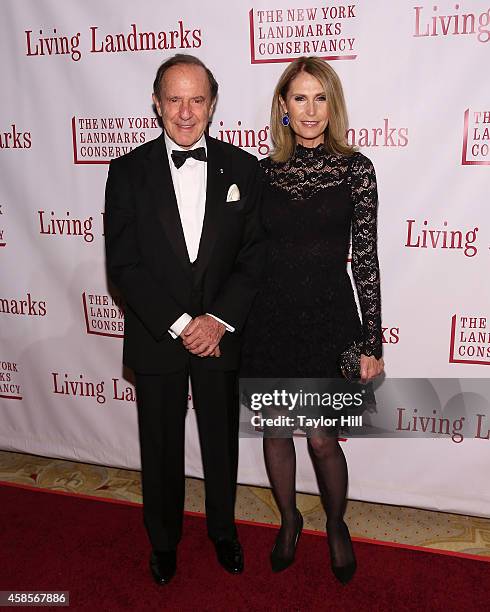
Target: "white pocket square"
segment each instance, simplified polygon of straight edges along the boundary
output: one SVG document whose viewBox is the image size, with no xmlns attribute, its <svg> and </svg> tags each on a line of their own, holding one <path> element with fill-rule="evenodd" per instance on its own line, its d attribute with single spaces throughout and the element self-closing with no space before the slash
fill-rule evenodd
<svg viewBox="0 0 490 612">
<path fill-rule="evenodd" d="M 235 202 L 240 200 L 240 192 L 238 187 L 236 184 L 232 184 L 229 188 L 227 195 L 227 202 Z"/>
</svg>

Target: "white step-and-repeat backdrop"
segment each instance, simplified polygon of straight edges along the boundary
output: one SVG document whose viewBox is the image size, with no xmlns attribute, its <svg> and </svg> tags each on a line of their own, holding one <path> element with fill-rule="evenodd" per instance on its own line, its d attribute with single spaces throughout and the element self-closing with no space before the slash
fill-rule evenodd
<svg viewBox="0 0 490 612">
<path fill-rule="evenodd" d="M 404 431 L 404 439 L 349 439 L 343 443 L 350 467 L 350 498 L 489 515 L 488 467 L 490 454 L 488 395 L 462 391 L 455 379 L 485 379 L 490 371 L 489 208 L 490 144 L 490 89 L 488 83 L 490 39 L 490 6 L 488 1 L 419 0 L 415 2 L 282 0 L 196 1 L 123 0 L 2 0 L 0 31 L 1 93 L 0 132 L 1 183 L 0 188 L 0 448 L 130 468 L 140 467 L 134 390 L 120 364 L 125 315 L 109 295 L 104 268 L 103 229 L 104 189 L 109 161 L 160 134 L 151 103 L 152 82 L 159 63 L 176 52 L 194 53 L 210 65 L 220 84 L 219 102 L 210 130 L 211 135 L 242 147 L 260 157 L 269 154 L 269 108 L 275 82 L 291 58 L 317 54 L 331 62 L 344 83 L 351 125 L 348 136 L 375 163 L 379 186 L 379 253 L 382 275 L 383 335 L 387 376 L 400 379 L 431 378 L 425 400 L 401 388 L 390 408 L 393 430 Z M 259 439 L 241 439 L 239 482 L 267 484 Z M 303 439 L 298 439 L 298 489 L 316 492 L 315 479 Z M 193 410 L 188 411 L 187 474 L 202 475 Z M 465 435 L 454 435 L 458 428 L 465 421 Z M 419 419 L 426 412 L 434 421 Z"/>
</svg>

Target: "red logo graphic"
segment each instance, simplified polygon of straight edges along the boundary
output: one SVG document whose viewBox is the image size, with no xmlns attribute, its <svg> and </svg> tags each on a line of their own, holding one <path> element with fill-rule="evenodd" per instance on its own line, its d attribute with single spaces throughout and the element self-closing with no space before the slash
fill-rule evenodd
<svg viewBox="0 0 490 612">
<path fill-rule="evenodd" d="M 482 111 L 475 111 L 467 108 L 464 115 L 464 126 L 462 156 L 462 165 L 490 165 L 490 110 Z"/>
<path fill-rule="evenodd" d="M 32 144 L 31 132 L 23 132 L 19 131 L 14 123 L 10 125 L 11 130 L 4 132 L 0 132 L 0 149 L 27 149 L 31 148 Z"/>
<path fill-rule="evenodd" d="M 94 218 L 91 216 L 85 218 L 75 217 L 71 216 L 70 212 L 66 210 L 64 216 L 56 214 L 54 210 L 49 213 L 43 210 L 38 210 L 39 232 L 42 235 L 57 236 L 68 236 L 76 238 L 81 238 L 87 243 L 91 243 L 94 241 L 93 224 Z M 101 213 L 102 217 L 102 221 L 101 226 L 103 226 L 104 213 Z"/>
<path fill-rule="evenodd" d="M 172 29 L 156 31 L 141 31 L 134 22 L 127 31 L 105 33 L 99 31 L 99 26 L 91 26 L 88 35 L 90 42 L 89 53 L 115 53 L 161 51 L 172 49 L 189 49 L 202 47 L 202 34 L 201 29 L 189 29 L 183 21 L 179 20 L 177 25 Z M 82 49 L 80 49 L 81 37 L 80 31 L 73 35 L 60 32 L 54 27 L 44 31 L 40 29 L 35 32 L 31 30 L 25 30 L 26 40 L 26 57 L 32 57 L 61 55 L 70 58 L 77 63 L 82 57 Z"/>
<path fill-rule="evenodd" d="M 408 127 L 402 127 L 398 128 L 390 126 L 389 118 L 384 118 L 382 126 L 376 127 L 371 127 L 351 128 L 347 130 L 347 141 L 351 146 L 366 147 L 405 147 L 409 144 L 408 133 Z"/>
<path fill-rule="evenodd" d="M 218 122 L 219 129 L 211 135 L 222 141 L 239 147 L 245 149 L 251 149 L 259 155 L 264 156 L 269 155 L 271 148 L 271 143 L 269 137 L 270 127 L 267 125 L 258 130 L 254 129 L 247 129 L 242 126 L 242 121 L 238 120 L 233 128 L 228 129 L 222 120 Z"/>
<path fill-rule="evenodd" d="M 400 327 L 382 327 L 382 344 L 398 344 L 400 340 Z"/>
<path fill-rule="evenodd" d="M 8 298 L 0 297 L 0 314 L 9 314 L 27 316 L 45 316 L 47 313 L 47 308 L 45 299 L 41 301 L 32 298 L 31 294 L 28 291 L 26 299 Z"/>
<path fill-rule="evenodd" d="M 441 249 L 452 251 L 460 251 L 468 258 L 474 257 L 478 253 L 477 240 L 479 228 L 476 226 L 470 229 L 450 229 L 446 220 L 442 225 L 429 225 L 429 221 L 426 218 L 421 224 L 414 219 L 406 219 L 407 231 L 405 247 L 434 250 Z"/>
<path fill-rule="evenodd" d="M 90 334 L 120 338 L 124 338 L 124 312 L 122 302 L 119 298 L 104 294 L 92 293 L 83 292 L 82 297 L 87 334 Z"/>
<path fill-rule="evenodd" d="M 464 36 L 473 35 L 481 43 L 487 43 L 490 39 L 490 31 L 489 27 L 490 19 L 490 8 L 480 13 L 473 12 L 463 9 L 465 13 L 439 14 L 439 6 L 431 4 L 429 9 L 422 6 L 417 6 L 413 7 L 415 12 L 415 28 L 414 37 L 431 37 Z M 455 4 L 453 8 L 457 11 L 462 8 L 460 4 Z"/>
<path fill-rule="evenodd" d="M 319 6 L 308 8 L 251 9 L 249 15 L 251 64 L 290 62 L 303 55 L 315 55 L 327 60 L 356 60 L 356 37 L 352 27 L 356 20 L 357 3 L 335 6 Z"/>
<path fill-rule="evenodd" d="M 72 375 L 66 372 L 50 372 L 52 385 L 51 390 L 53 394 L 71 397 L 93 399 L 100 404 L 105 404 L 108 399 L 133 403 L 136 401 L 136 393 L 133 384 L 126 384 L 128 381 L 115 377 L 112 378 L 110 384 L 106 385 L 106 381 L 102 379 L 97 381 L 89 380 L 84 374 Z"/>
<path fill-rule="evenodd" d="M 490 323 L 487 317 L 478 316 L 465 316 L 456 314 L 452 316 L 450 346 L 449 363 L 490 365 Z"/>
</svg>

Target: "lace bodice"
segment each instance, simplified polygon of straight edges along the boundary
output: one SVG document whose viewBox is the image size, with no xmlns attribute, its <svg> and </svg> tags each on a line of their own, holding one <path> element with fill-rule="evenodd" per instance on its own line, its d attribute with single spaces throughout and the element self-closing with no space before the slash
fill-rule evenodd
<svg viewBox="0 0 490 612">
<path fill-rule="evenodd" d="M 323 192 L 328 197 L 327 189 L 344 185 L 352 206 L 351 236 L 352 240 L 352 272 L 356 287 L 362 315 L 363 353 L 379 358 L 382 353 L 380 279 L 377 251 L 377 187 L 374 167 L 370 160 L 359 152 L 350 156 L 328 153 L 322 144 L 315 148 L 306 148 L 298 144 L 294 155 L 285 163 L 275 163 L 269 157 L 260 162 L 268 185 L 285 193 L 285 206 L 288 200 L 299 201 L 307 201 Z"/>
</svg>

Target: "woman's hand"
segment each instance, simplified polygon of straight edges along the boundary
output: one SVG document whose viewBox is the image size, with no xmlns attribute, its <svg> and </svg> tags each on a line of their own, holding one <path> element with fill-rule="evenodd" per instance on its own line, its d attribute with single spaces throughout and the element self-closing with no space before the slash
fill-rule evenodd
<svg viewBox="0 0 490 612">
<path fill-rule="evenodd" d="M 365 384 L 383 372 L 384 368 L 384 361 L 382 357 L 378 360 L 373 356 L 368 356 L 361 354 L 360 366 L 361 376 L 361 382 Z"/>
</svg>

